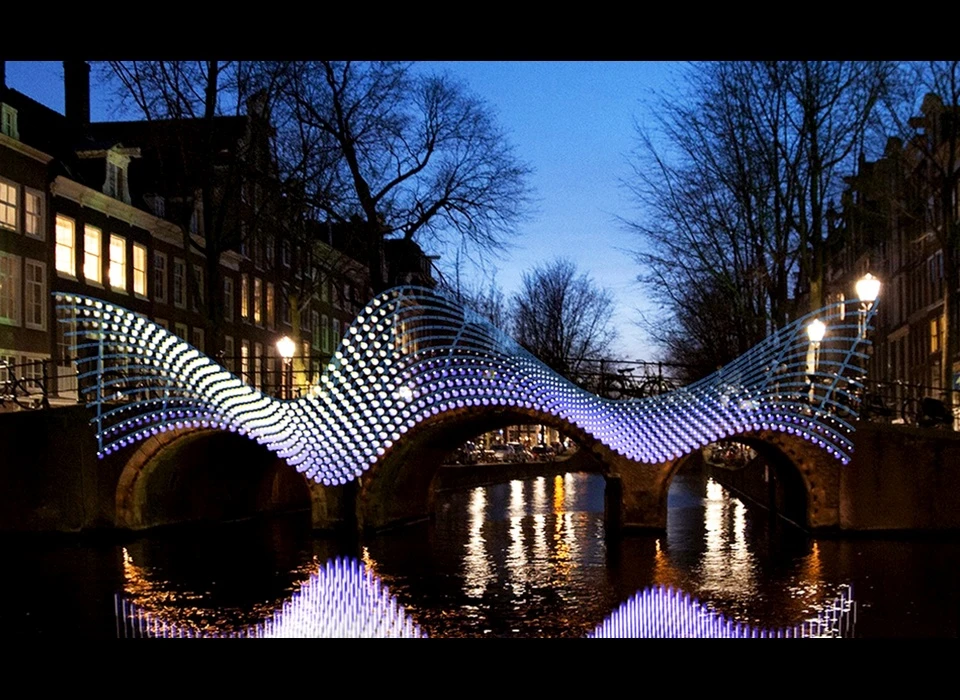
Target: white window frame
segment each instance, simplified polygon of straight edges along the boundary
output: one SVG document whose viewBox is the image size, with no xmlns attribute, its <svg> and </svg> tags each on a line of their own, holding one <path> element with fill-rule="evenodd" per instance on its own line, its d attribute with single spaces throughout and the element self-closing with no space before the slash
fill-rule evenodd
<svg viewBox="0 0 960 700">
<path fill-rule="evenodd" d="M 251 384 L 250 379 L 250 341 L 246 339 L 242 339 L 241 344 L 241 354 L 240 377 L 245 383 Z"/>
<path fill-rule="evenodd" d="M 148 258 L 149 252 L 147 246 L 141 243 L 134 242 L 132 248 L 133 295 L 143 299 L 148 299 Z M 142 252 L 142 269 L 137 267 L 137 262 L 138 252 Z"/>
<path fill-rule="evenodd" d="M 179 338 L 185 342 L 189 342 L 189 330 L 187 324 L 180 322 L 174 322 L 174 332 Z"/>
<path fill-rule="evenodd" d="M 102 287 L 103 255 L 102 257 L 103 240 L 102 229 L 89 224 L 84 225 L 83 273 L 85 282 L 95 286 Z M 96 245 L 88 245 L 89 239 L 95 237 L 96 239 Z M 88 275 L 88 271 L 91 267 L 96 275 Z"/>
<path fill-rule="evenodd" d="M 45 205 L 43 192 L 24 186 L 24 234 L 29 237 L 38 240 L 45 240 L 45 219 L 44 215 Z M 32 199 L 36 202 L 37 208 L 37 212 L 31 212 L 28 206 Z M 36 228 L 35 232 L 30 232 L 30 227 L 31 220 L 35 222 Z"/>
<path fill-rule="evenodd" d="M 253 352 L 253 364 L 254 384 L 255 388 L 260 389 L 262 388 L 262 383 L 263 349 L 263 345 L 259 342 L 255 342 Z"/>
<path fill-rule="evenodd" d="M 16 140 L 19 140 L 18 121 L 18 111 L 13 107 L 4 103 L 0 103 L 0 132 Z"/>
<path fill-rule="evenodd" d="M 73 218 L 58 214 L 56 218 L 55 259 L 55 264 L 58 276 L 76 280 L 76 249 L 77 245 L 76 234 L 76 223 Z M 65 228 L 67 223 L 69 225 L 71 241 L 69 247 L 63 241 L 61 235 L 61 223 Z M 68 252 L 69 269 L 65 269 L 61 267 L 61 253 Z"/>
<path fill-rule="evenodd" d="M 241 276 L 241 306 L 240 310 L 241 314 L 241 319 L 248 322 L 250 318 L 250 291 L 249 276 L 245 274 Z"/>
<path fill-rule="evenodd" d="M 24 327 L 45 332 L 47 328 L 47 286 L 46 263 L 25 257 L 24 262 L 24 296 L 23 311 Z M 31 285 L 37 285 L 38 283 L 30 280 L 26 271 L 30 268 L 39 269 L 40 273 L 39 289 L 36 300 L 39 304 L 40 318 L 39 322 L 35 322 L 30 319 L 30 309 L 28 305 L 31 301 L 30 296 Z"/>
<path fill-rule="evenodd" d="M 187 275 L 186 260 L 175 257 L 173 261 L 171 284 L 171 296 L 174 307 L 185 309 L 187 305 Z M 180 288 L 180 296 L 179 301 L 177 295 L 177 287 L 178 269 L 182 272 L 179 276 L 181 281 Z"/>
<path fill-rule="evenodd" d="M 0 228 L 16 232 L 20 230 L 19 222 L 20 202 L 20 185 L 5 178 L 0 177 L 0 197 L 4 197 L 0 201 Z M 12 192 L 12 201 L 10 198 Z"/>
<path fill-rule="evenodd" d="M 263 319 L 263 283 L 261 279 L 256 276 L 253 281 L 253 320 L 256 325 L 262 325 Z"/>
<path fill-rule="evenodd" d="M 167 264 L 168 260 L 166 253 L 158 251 L 154 251 L 154 300 L 161 303 L 167 303 L 167 294 L 168 268 Z M 157 263 L 162 260 L 161 264 Z M 160 280 L 158 283 L 158 275 Z"/>
<path fill-rule="evenodd" d="M 0 278 L 3 282 L 1 294 L 5 294 L 8 289 L 13 291 L 10 300 L 12 304 L 12 315 L 0 315 L 0 325 L 20 326 L 23 315 L 22 290 L 22 264 L 20 256 L 7 253 L 0 251 L 0 261 L 7 260 L 7 267 L 10 273 Z"/>
</svg>

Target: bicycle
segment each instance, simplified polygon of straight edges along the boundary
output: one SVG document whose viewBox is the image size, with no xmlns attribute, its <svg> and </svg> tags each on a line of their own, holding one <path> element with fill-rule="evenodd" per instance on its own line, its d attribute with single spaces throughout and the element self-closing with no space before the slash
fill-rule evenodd
<svg viewBox="0 0 960 700">
<path fill-rule="evenodd" d="M 3 362 L 1 366 L 6 370 L 7 378 L 0 386 L 0 408 L 9 401 L 24 410 L 36 410 L 49 407 L 44 378 L 28 377 L 17 377 L 16 366 L 8 362 Z"/>
</svg>

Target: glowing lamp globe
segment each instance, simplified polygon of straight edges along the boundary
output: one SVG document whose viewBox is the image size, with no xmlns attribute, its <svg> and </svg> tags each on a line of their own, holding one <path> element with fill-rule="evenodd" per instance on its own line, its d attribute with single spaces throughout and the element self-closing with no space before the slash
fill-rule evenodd
<svg viewBox="0 0 960 700">
<path fill-rule="evenodd" d="M 881 281 L 872 275 L 872 274 L 868 273 L 855 284 L 858 299 L 871 304 L 876 300 L 879 294 L 881 285 Z"/>
<path fill-rule="evenodd" d="M 825 335 L 826 327 L 824 323 L 818 319 L 814 319 L 807 327 L 807 332 L 810 342 L 817 343 L 821 342 Z"/>
<path fill-rule="evenodd" d="M 290 360 L 294 355 L 296 348 L 296 342 L 287 336 L 284 336 L 277 341 L 276 346 L 281 357 L 286 360 Z"/>
</svg>

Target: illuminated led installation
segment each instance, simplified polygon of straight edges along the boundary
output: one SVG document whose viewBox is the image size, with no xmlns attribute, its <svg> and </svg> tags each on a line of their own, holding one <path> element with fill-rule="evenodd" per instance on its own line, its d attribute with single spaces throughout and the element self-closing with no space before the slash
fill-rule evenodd
<svg viewBox="0 0 960 700">
<path fill-rule="evenodd" d="M 838 598 L 820 612 L 816 618 L 791 627 L 767 629 L 736 622 L 704 606 L 688 594 L 666 587 L 650 587 L 638 593 L 620 607 L 588 636 L 596 638 L 836 638 L 852 636 L 856 619 L 856 605 L 849 585 L 843 588 Z"/>
<path fill-rule="evenodd" d="M 316 572 L 267 620 L 238 632 L 210 633 L 183 625 L 169 624 L 160 616 L 147 612 L 120 596 L 115 600 L 120 637 L 197 637 L 288 638 L 424 638 L 424 634 L 405 612 L 378 577 L 373 575 L 354 559 L 338 558 L 329 561 Z"/>
<path fill-rule="evenodd" d="M 617 401 L 598 397 L 559 376 L 486 321 L 432 290 L 401 286 L 375 297 L 353 321 L 317 386 L 300 399 L 278 400 L 252 387 L 173 334 L 138 314 L 91 297 L 57 294 L 61 322 L 75 322 L 80 389 L 95 408 L 100 457 L 159 432 L 186 427 L 217 428 L 246 435 L 269 448 L 306 475 L 325 485 L 343 484 L 359 476 L 422 421 L 456 410 L 517 409 L 551 416 L 634 461 L 655 464 L 674 459 L 721 439 L 759 430 L 783 431 L 807 439 L 845 464 L 850 460 L 858 393 L 862 388 L 868 331 L 877 306 L 858 307 L 856 300 L 830 305 L 779 330 L 734 362 L 695 384 L 652 398 Z M 823 324 L 824 334 L 813 351 L 807 328 L 814 319 Z"/>
<path fill-rule="evenodd" d="M 239 631 L 220 632 L 203 630 L 166 621 L 162 614 L 152 613 L 118 595 L 116 603 L 119 636 L 130 638 L 202 638 L 206 637 L 261 638 L 423 638 L 427 636 L 412 620 L 380 580 L 355 559 L 337 558 L 318 568 L 297 592 L 265 621 Z M 853 636 L 857 608 L 850 588 L 844 586 L 839 597 L 811 620 L 786 628 L 766 629 L 736 622 L 708 609 L 687 594 L 664 587 L 653 587 L 637 593 L 587 636 L 591 638 L 656 638 L 675 637 L 710 638 L 727 637 L 796 638 L 801 637 L 836 638 Z"/>
</svg>

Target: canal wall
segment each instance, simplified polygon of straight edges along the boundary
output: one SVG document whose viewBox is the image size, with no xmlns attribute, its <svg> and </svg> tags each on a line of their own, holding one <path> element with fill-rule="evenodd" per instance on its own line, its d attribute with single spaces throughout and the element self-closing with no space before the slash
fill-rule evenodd
<svg viewBox="0 0 960 700">
<path fill-rule="evenodd" d="M 911 532 L 960 530 L 960 434 L 955 432 L 898 425 L 860 423 L 854 435 L 855 448 L 851 462 L 840 470 L 840 478 L 830 499 L 839 504 L 839 525 L 836 529 L 842 532 Z M 802 492 L 802 484 L 797 484 L 789 466 L 761 457 L 739 470 L 708 466 L 710 475 L 723 485 L 749 500 L 802 525 L 802 504 L 798 504 L 798 487 Z"/>
</svg>

